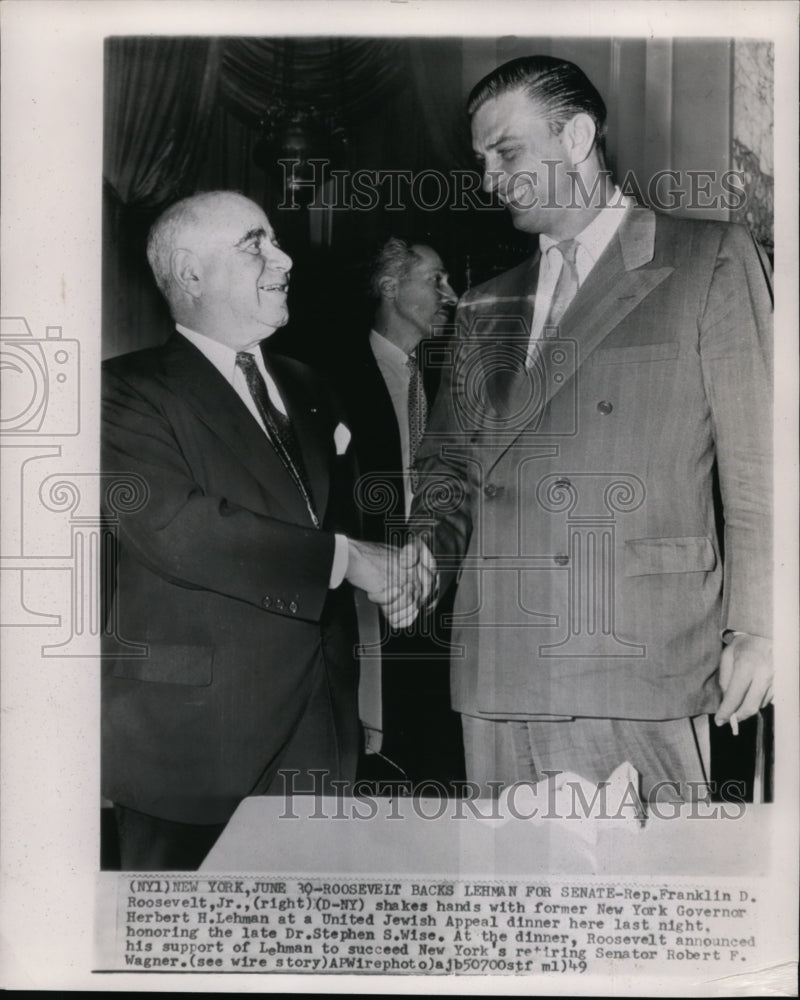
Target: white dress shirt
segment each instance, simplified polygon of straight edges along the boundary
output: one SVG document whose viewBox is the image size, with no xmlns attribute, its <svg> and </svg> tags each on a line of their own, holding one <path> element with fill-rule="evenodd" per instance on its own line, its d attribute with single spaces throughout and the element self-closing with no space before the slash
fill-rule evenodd
<svg viewBox="0 0 800 1000">
<path fill-rule="evenodd" d="M 193 344 L 214 366 L 238 394 L 264 433 L 269 435 L 248 386 L 243 372 L 236 364 L 237 351 L 221 342 L 176 323 L 177 331 Z M 346 535 L 336 534 L 334 555 L 329 584 L 330 588 L 338 587 L 344 578 L 348 562 L 348 547 Z M 266 369 L 260 347 L 256 346 L 249 352 L 254 358 L 264 381 L 271 401 L 282 414 L 289 414 L 275 382 Z"/>
<path fill-rule="evenodd" d="M 408 516 L 413 498 L 410 473 L 411 462 L 409 425 L 408 416 L 409 388 L 411 374 L 407 365 L 408 355 L 382 335 L 373 329 L 370 334 L 370 346 L 379 369 L 389 392 L 398 425 L 400 440 L 404 489 L 405 515 Z"/>
<path fill-rule="evenodd" d="M 225 344 L 176 323 L 176 329 L 198 349 L 217 369 L 238 394 L 266 434 L 267 432 L 260 414 L 248 386 L 244 373 L 236 364 L 237 351 Z M 282 414 L 289 415 L 276 384 L 266 368 L 260 346 L 260 344 L 248 351 L 254 358 L 264 381 L 271 401 Z"/>
<path fill-rule="evenodd" d="M 623 195 L 617 186 L 608 206 L 602 209 L 582 232 L 574 238 L 577 244 L 576 259 L 579 288 L 611 241 L 633 201 L 628 197 Z M 533 341 L 540 339 L 550 308 L 553 296 L 563 263 L 563 256 L 557 248 L 557 241 L 542 233 L 539 238 L 541 255 L 531 331 L 531 343 L 528 354 L 528 361 L 532 356 Z"/>
</svg>

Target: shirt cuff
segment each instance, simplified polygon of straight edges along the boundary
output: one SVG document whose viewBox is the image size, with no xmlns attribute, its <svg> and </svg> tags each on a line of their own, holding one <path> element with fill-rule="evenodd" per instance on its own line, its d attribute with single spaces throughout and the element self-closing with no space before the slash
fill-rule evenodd
<svg viewBox="0 0 800 1000">
<path fill-rule="evenodd" d="M 383 732 L 379 729 L 371 727 L 365 723 L 363 724 L 365 741 L 364 750 L 366 754 L 371 755 L 379 753 L 382 746 L 383 736 Z"/>
<path fill-rule="evenodd" d="M 335 589 L 340 586 L 344 579 L 347 569 L 349 558 L 349 551 L 348 540 L 346 536 L 341 534 L 336 534 L 334 556 L 331 571 L 329 585 L 329 589 Z"/>
<path fill-rule="evenodd" d="M 743 635 L 747 635 L 748 633 L 728 628 L 722 632 L 722 640 L 724 645 L 728 645 L 737 637 Z"/>
</svg>

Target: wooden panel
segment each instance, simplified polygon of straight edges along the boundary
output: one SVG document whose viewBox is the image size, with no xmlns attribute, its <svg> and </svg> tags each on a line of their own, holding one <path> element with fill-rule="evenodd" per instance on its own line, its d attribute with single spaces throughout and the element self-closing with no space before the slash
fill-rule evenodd
<svg viewBox="0 0 800 1000">
<path fill-rule="evenodd" d="M 639 178 L 646 200 L 651 204 L 658 199 L 658 190 L 653 187 L 659 172 L 672 167 L 672 106 L 673 40 L 651 39 L 646 42 L 643 168 L 643 176 Z"/>
<path fill-rule="evenodd" d="M 610 88 L 607 102 L 609 117 L 608 137 L 607 141 L 609 165 L 620 183 L 630 171 L 637 178 L 645 173 L 646 93 L 645 86 L 646 64 L 646 43 L 644 39 L 615 39 L 612 45 L 611 54 Z"/>
<path fill-rule="evenodd" d="M 722 204 L 722 175 L 730 168 L 731 74 L 731 43 L 727 40 L 676 40 L 673 47 L 672 164 L 681 173 L 685 199 L 678 214 L 727 220 L 730 212 Z M 692 177 L 689 172 L 702 172 L 701 176 Z"/>
</svg>

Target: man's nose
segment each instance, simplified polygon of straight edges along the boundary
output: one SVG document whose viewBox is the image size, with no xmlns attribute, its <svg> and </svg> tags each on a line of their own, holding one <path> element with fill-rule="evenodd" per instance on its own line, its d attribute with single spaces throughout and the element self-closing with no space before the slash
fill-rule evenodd
<svg viewBox="0 0 800 1000">
<path fill-rule="evenodd" d="M 495 192 L 498 186 L 499 180 L 499 172 L 487 169 L 484 169 L 482 185 L 483 189 L 486 193 L 491 194 Z"/>
<path fill-rule="evenodd" d="M 267 259 L 267 265 L 272 269 L 287 272 L 291 270 L 293 263 L 292 258 L 284 251 L 278 247 L 272 247 Z"/>
<path fill-rule="evenodd" d="M 443 304 L 450 306 L 456 305 L 457 300 L 457 296 L 450 284 L 449 281 L 444 281 L 440 287 L 440 297 Z"/>
</svg>

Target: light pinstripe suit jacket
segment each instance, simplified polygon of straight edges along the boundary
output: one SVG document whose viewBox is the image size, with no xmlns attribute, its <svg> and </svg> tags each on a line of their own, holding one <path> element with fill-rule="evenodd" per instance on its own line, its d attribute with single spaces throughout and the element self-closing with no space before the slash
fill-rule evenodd
<svg viewBox="0 0 800 1000">
<path fill-rule="evenodd" d="M 771 635 L 771 304 L 768 278 L 755 244 L 742 227 L 713 222 L 679 220 L 638 208 L 631 211 L 555 329 L 547 331 L 532 369 L 523 366 L 539 265 L 537 257 L 464 295 L 457 312 L 458 346 L 439 355 L 445 374 L 418 457 L 423 487 L 415 503 L 414 524 L 431 538 L 443 574 L 458 572 L 452 679 L 454 709 L 470 714 L 503 719 L 543 714 L 652 719 L 685 717 L 715 710 L 720 700 L 717 673 L 724 629 Z"/>
</svg>

